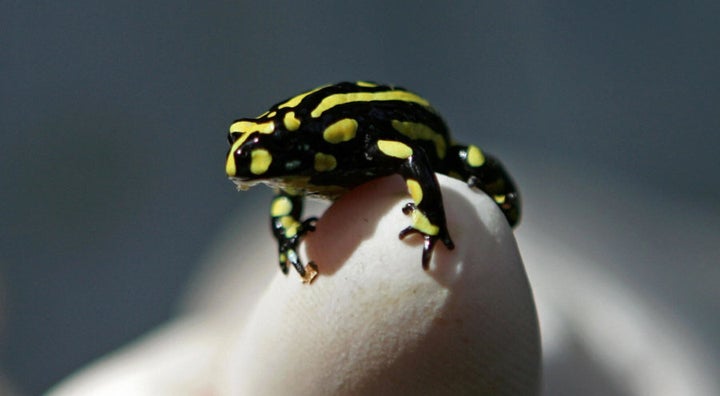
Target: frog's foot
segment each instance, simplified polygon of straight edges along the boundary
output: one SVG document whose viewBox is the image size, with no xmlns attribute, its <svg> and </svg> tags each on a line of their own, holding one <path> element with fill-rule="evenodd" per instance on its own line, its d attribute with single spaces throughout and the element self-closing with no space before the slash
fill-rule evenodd
<svg viewBox="0 0 720 396">
<path fill-rule="evenodd" d="M 429 227 L 424 224 L 418 224 L 416 220 L 416 223 L 405 228 L 399 234 L 399 238 L 402 239 L 411 234 L 420 234 L 424 239 L 422 259 L 422 266 L 424 270 L 428 269 L 433 250 L 438 240 L 442 241 L 445 246 L 450 250 L 454 249 L 454 245 L 445 226 L 441 227 L 433 226 Z M 412 203 L 407 203 L 402 210 L 407 215 L 413 214 L 419 209 Z M 433 231 L 432 233 L 427 231 Z"/>
<path fill-rule="evenodd" d="M 298 228 L 298 236 L 302 236 L 309 232 L 315 231 L 318 218 L 316 217 L 310 217 L 303 221 L 302 222 Z"/>
<path fill-rule="evenodd" d="M 304 266 L 297 252 L 298 246 L 303 236 L 309 232 L 315 231 L 315 226 L 318 219 L 314 216 L 303 221 L 297 228 L 297 232 L 291 237 L 284 238 L 280 241 L 279 254 L 279 264 L 281 269 L 284 274 L 288 274 L 288 263 L 292 265 L 301 277 L 304 283 L 311 283 L 318 274 L 318 266 L 312 261 Z"/>
<path fill-rule="evenodd" d="M 310 284 L 318 274 L 319 271 L 317 266 L 314 262 L 310 261 L 307 265 L 303 265 L 302 261 L 297 252 L 295 246 L 294 246 L 281 249 L 279 256 L 279 264 L 281 269 L 284 274 L 288 274 L 288 263 L 292 265 L 298 273 L 302 279 L 303 283 Z"/>
</svg>

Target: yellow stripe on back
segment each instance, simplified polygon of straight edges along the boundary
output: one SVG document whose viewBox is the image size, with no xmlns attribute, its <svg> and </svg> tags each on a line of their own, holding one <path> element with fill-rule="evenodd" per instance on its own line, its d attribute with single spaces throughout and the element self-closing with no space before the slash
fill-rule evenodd
<svg viewBox="0 0 720 396">
<path fill-rule="evenodd" d="M 336 106 L 347 103 L 358 102 L 383 101 L 400 101 L 416 103 L 428 107 L 430 102 L 410 92 L 398 90 L 390 90 L 392 91 L 374 92 L 357 92 L 333 94 L 325 97 L 311 113 L 312 118 L 317 118 L 326 111 Z"/>
<path fill-rule="evenodd" d="M 427 140 L 432 142 L 435 146 L 438 158 L 442 159 L 445 158 L 446 152 L 446 141 L 444 136 L 438 133 L 428 126 L 422 123 L 405 121 L 393 120 L 392 123 L 393 128 L 404 135 L 414 140 Z"/>
<path fill-rule="evenodd" d="M 241 133 L 245 134 L 255 132 L 259 132 L 264 134 L 268 134 L 273 133 L 275 128 L 274 121 L 270 120 L 270 121 L 261 122 L 246 120 L 242 120 L 232 123 L 229 129 L 230 133 Z"/>
<path fill-rule="evenodd" d="M 281 109 L 287 107 L 295 108 L 305 97 L 322 89 L 328 86 L 329 85 L 326 85 L 319 87 L 307 92 L 301 94 L 294 97 L 279 105 L 278 108 Z"/>
</svg>

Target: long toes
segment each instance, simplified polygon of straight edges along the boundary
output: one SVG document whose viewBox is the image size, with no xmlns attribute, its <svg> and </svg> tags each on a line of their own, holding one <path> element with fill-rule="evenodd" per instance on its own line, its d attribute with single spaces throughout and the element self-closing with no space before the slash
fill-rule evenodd
<svg viewBox="0 0 720 396">
<path fill-rule="evenodd" d="M 311 232 L 316 230 L 316 224 L 318 220 L 318 218 L 316 217 L 312 217 L 307 219 L 302 222 L 300 227 L 302 231 L 302 233 Z"/>
<path fill-rule="evenodd" d="M 279 262 L 280 268 L 283 274 L 287 275 L 289 271 L 288 272 L 288 267 L 286 261 L 282 260 Z"/>
<path fill-rule="evenodd" d="M 447 237 L 442 240 L 447 249 L 451 250 L 455 248 L 455 246 L 452 240 L 448 237 Z"/>
<path fill-rule="evenodd" d="M 399 239 L 403 239 L 407 236 L 414 233 L 420 233 L 421 235 L 421 232 L 411 226 L 407 226 L 407 227 L 400 231 L 399 235 Z"/>
<path fill-rule="evenodd" d="M 429 264 L 433 253 L 434 246 L 437 240 L 437 237 L 429 236 L 425 236 L 425 240 L 423 249 L 422 258 L 422 266 L 425 271 L 429 268 Z"/>
</svg>

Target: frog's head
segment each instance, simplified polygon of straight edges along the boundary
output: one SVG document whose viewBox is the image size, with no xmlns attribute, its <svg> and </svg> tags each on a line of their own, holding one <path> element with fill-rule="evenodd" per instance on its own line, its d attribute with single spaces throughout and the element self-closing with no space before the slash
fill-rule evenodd
<svg viewBox="0 0 720 396">
<path fill-rule="evenodd" d="M 231 146 L 226 159 L 226 173 L 241 189 L 245 189 L 260 182 L 271 183 L 276 180 L 299 175 L 305 166 L 308 159 L 301 146 L 287 136 L 287 132 L 281 131 L 275 131 L 271 133 L 264 133 L 260 131 L 253 131 L 249 133 L 230 133 L 229 138 Z"/>
</svg>

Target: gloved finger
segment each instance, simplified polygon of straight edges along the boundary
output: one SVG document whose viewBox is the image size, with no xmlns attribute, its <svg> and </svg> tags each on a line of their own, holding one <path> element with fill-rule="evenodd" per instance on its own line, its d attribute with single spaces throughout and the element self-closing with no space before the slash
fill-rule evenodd
<svg viewBox="0 0 720 396">
<path fill-rule="evenodd" d="M 437 243 L 429 271 L 423 271 L 420 264 L 422 238 L 398 239 L 398 232 L 411 220 L 400 210 L 409 198 L 398 178 L 381 179 L 362 186 L 333 204 L 317 224 L 317 230 L 305 239 L 307 255 L 317 263 L 320 273 L 312 286 L 304 285 L 297 279 L 277 274 L 229 348 L 222 381 L 229 394 L 265 395 L 372 394 L 410 395 L 455 394 L 532 395 L 538 392 L 540 358 L 537 320 L 531 292 L 511 229 L 492 200 L 483 194 L 470 190 L 464 183 L 440 176 L 450 234 L 457 247 L 451 251 Z"/>
</svg>

